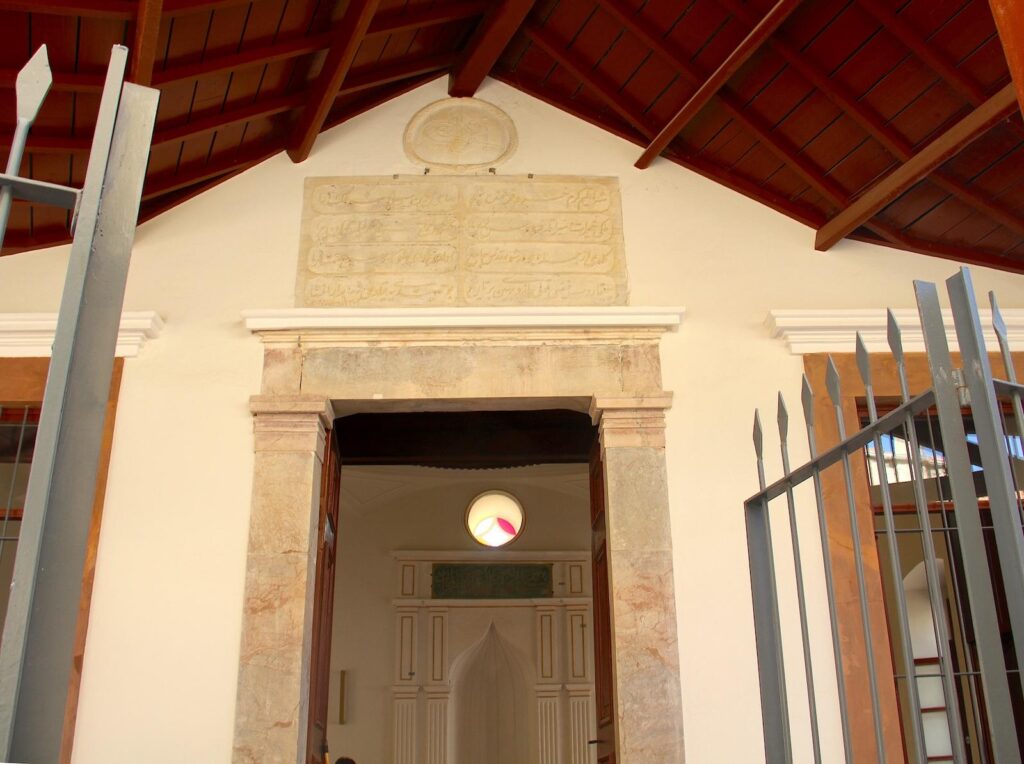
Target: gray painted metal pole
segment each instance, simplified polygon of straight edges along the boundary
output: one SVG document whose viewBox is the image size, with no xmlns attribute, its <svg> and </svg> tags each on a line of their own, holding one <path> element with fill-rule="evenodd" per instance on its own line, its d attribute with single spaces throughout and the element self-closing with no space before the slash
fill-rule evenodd
<svg viewBox="0 0 1024 764">
<path fill-rule="evenodd" d="M 876 753 L 879 764 L 883 764 L 887 761 L 873 638 L 873 632 L 868 599 L 858 515 L 852 477 L 852 466 L 849 454 L 845 449 L 841 456 L 841 462 L 850 523 L 852 547 L 860 611 L 872 712 Z M 833 405 L 840 443 L 847 440 L 842 403 L 839 373 L 833 359 L 829 355 L 826 373 L 826 386 Z"/>
<path fill-rule="evenodd" d="M 909 444 L 910 464 L 916 513 L 922 533 L 922 544 L 929 601 L 932 614 L 932 623 L 946 707 L 945 714 L 949 731 L 954 761 L 958 764 L 966 764 L 967 760 L 963 730 L 959 713 L 958 695 L 950 653 L 951 639 L 946 619 L 946 599 L 932 532 L 924 481 L 924 474 L 920 446 L 913 415 L 908 413 L 904 424 L 906 439 Z M 897 367 L 902 404 L 909 403 L 910 395 L 901 331 L 892 310 L 887 310 L 888 342 Z"/>
<path fill-rule="evenodd" d="M 745 519 L 755 632 L 766 764 L 787 764 L 792 761 L 792 746 L 789 718 L 774 558 L 767 499 L 749 503 L 745 506 Z M 763 433 L 759 413 L 755 411 L 754 438 L 759 484 L 763 492 L 765 485 L 763 454 Z"/>
<path fill-rule="evenodd" d="M 995 761 L 1000 764 L 1021 761 L 1003 651 L 989 572 L 988 559 L 982 534 L 979 505 L 975 491 L 959 399 L 953 374 L 953 368 L 936 288 L 932 283 L 915 281 L 915 289 L 932 379 L 962 557 L 970 609 L 976 637 L 981 679 L 986 701 L 988 724 Z"/>
<path fill-rule="evenodd" d="M 903 572 L 896 538 L 894 513 L 891 494 L 887 476 L 881 435 L 876 434 L 873 440 L 875 462 L 878 473 L 880 493 L 882 498 L 890 574 L 897 612 L 897 629 L 910 708 L 910 728 L 914 760 L 920 764 L 925 764 L 927 757 L 925 738 L 909 624 L 906 595 L 904 589 Z M 870 358 L 861 333 L 856 333 L 856 354 L 858 369 L 864 386 L 870 424 L 874 424 L 878 418 L 870 364 Z"/>
<path fill-rule="evenodd" d="M 86 548 L 105 413 L 127 273 L 159 95 L 158 91 L 123 83 L 127 48 L 113 47 L 69 263 L 35 451 L 0 658 L 0 753 L 7 752 L 7 760 L 34 762 L 58 761 Z"/>
<path fill-rule="evenodd" d="M 964 370 L 982 463 L 984 479 L 989 496 L 990 508 L 1012 632 L 1017 635 L 1024 635 L 1024 540 L 1002 422 L 1001 411 L 995 396 L 992 372 L 987 353 L 969 271 L 963 267 L 960 272 L 948 280 L 947 284 Z M 1018 666 L 1024 666 L 1024 637 L 1014 639 Z"/>
<path fill-rule="evenodd" d="M 812 476 L 819 529 L 819 538 L 823 560 L 835 672 L 836 676 L 845 764 L 853 764 L 852 740 L 849 725 L 849 712 L 840 634 L 836 604 L 836 592 L 831 559 L 831 554 L 827 518 L 820 470 L 815 466 Z M 812 462 L 817 458 L 817 450 L 813 402 L 813 392 L 806 374 L 802 378 L 801 398 L 804 415 L 809 454 Z"/>
</svg>

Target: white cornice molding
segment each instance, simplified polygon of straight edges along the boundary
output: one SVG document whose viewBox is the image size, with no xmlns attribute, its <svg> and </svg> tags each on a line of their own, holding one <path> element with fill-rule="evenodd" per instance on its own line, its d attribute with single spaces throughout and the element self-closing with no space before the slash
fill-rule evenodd
<svg viewBox="0 0 1024 764">
<path fill-rule="evenodd" d="M 677 330 L 686 312 L 680 307 L 527 307 L 508 308 L 349 308 L 246 310 L 242 314 L 246 329 L 260 336 L 267 345 L 293 345 L 297 343 L 307 346 L 393 342 L 403 344 L 443 344 L 455 341 L 517 343 L 564 340 L 590 342 L 656 342 L 664 332 Z"/>
<path fill-rule="evenodd" d="M 253 332 L 270 331 L 297 331 L 319 329 L 386 329 L 541 328 L 591 327 L 608 328 L 658 328 L 664 331 L 675 330 L 683 320 L 685 309 L 680 307 L 570 307 L 562 308 L 519 308 L 311 308 L 248 310 L 242 312 L 246 328 Z"/>
<path fill-rule="evenodd" d="M 814 353 L 854 353 L 856 332 L 861 332 L 869 352 L 888 352 L 886 311 L 882 309 L 802 310 L 775 309 L 770 311 L 765 322 L 772 337 L 784 340 L 793 354 L 800 355 Z M 907 352 L 925 352 L 924 339 L 916 309 L 895 309 L 893 312 L 901 329 L 904 348 Z M 1024 351 L 1024 309 L 1003 309 L 1002 314 L 1007 326 L 1011 346 Z M 996 337 L 991 327 L 992 315 L 988 309 L 979 311 L 988 348 L 993 351 L 998 349 Z M 952 348 L 956 349 L 956 337 L 951 310 L 945 309 L 943 315 L 947 337 Z"/>
<path fill-rule="evenodd" d="M 57 313 L 0 313 L 0 357 L 51 357 L 57 322 Z M 136 357 L 147 340 L 158 337 L 164 325 L 163 319 L 155 311 L 136 311 L 122 313 L 119 328 L 115 356 L 120 357 Z"/>
</svg>

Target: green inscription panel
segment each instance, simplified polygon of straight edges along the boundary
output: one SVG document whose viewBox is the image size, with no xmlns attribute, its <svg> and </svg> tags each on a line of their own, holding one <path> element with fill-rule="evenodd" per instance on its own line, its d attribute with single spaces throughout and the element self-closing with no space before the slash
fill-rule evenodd
<svg viewBox="0 0 1024 764">
<path fill-rule="evenodd" d="M 432 597 L 436 599 L 514 599 L 549 598 L 553 596 L 551 564 L 436 563 L 432 567 Z"/>
</svg>

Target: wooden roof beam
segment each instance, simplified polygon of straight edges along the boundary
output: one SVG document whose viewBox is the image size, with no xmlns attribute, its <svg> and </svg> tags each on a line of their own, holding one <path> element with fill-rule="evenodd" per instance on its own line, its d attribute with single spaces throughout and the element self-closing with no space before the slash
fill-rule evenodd
<svg viewBox="0 0 1024 764">
<path fill-rule="evenodd" d="M 321 71 L 312 86 L 307 104 L 294 126 L 287 143 L 287 151 L 293 162 L 301 162 L 307 158 L 332 106 L 340 87 L 349 71 L 359 47 L 368 29 L 380 0 L 352 0 L 347 9 L 341 22 L 333 33 L 334 42 L 329 50 Z"/>
<path fill-rule="evenodd" d="M 800 0 L 778 0 L 773 7 L 687 101 L 658 134 L 642 154 L 634 166 L 640 169 L 648 168 L 651 163 L 713 98 L 726 84 L 731 77 L 762 47 L 779 27 L 800 6 Z"/>
<path fill-rule="evenodd" d="M 860 124 L 864 129 L 902 163 L 913 157 L 915 146 L 865 102 L 857 98 L 847 86 L 837 79 L 830 78 L 782 35 L 777 34 L 768 43 L 786 62 L 846 114 Z M 966 182 L 947 172 L 936 170 L 930 177 L 931 181 L 962 200 L 980 212 L 1019 234 L 1024 235 L 1024 219 L 1019 214 L 980 192 Z M 718 0 L 718 3 L 738 18 L 749 24 L 756 23 L 756 16 L 749 7 L 736 0 Z"/>
<path fill-rule="evenodd" d="M 134 42 L 132 47 L 129 74 L 130 82 L 149 87 L 152 83 L 158 37 L 162 14 L 163 0 L 140 0 L 137 15 L 135 19 Z"/>
<path fill-rule="evenodd" d="M 485 15 L 453 68 L 449 79 L 448 94 L 453 97 L 468 97 L 474 95 L 484 79 L 493 67 L 534 6 L 536 0 L 502 0 Z"/>
<path fill-rule="evenodd" d="M 1019 106 L 1024 113 L 1024 0 L 989 0 L 989 2 L 1013 81 L 1016 87 Z"/>
<path fill-rule="evenodd" d="M 1011 83 L 982 104 L 906 162 L 877 183 L 818 230 L 814 247 L 823 252 L 865 223 L 915 184 L 1013 112 L 1017 105 L 1014 87 Z"/>
</svg>

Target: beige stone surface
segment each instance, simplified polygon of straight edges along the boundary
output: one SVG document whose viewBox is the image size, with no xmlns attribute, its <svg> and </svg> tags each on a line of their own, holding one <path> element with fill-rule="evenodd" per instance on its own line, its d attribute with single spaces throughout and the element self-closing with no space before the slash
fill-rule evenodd
<svg viewBox="0 0 1024 764">
<path fill-rule="evenodd" d="M 543 306 L 626 305 L 627 287 L 618 181 L 613 178 L 558 176 L 531 177 L 519 176 L 404 176 L 400 177 L 306 178 L 296 286 L 296 305 L 307 307 Z"/>
<path fill-rule="evenodd" d="M 416 113 L 410 121 L 403 136 L 404 149 L 409 160 L 429 168 L 452 172 L 467 172 L 500 165 L 510 158 L 519 144 L 514 124 L 506 113 L 492 104 L 475 98 L 447 98 L 428 105 Z"/>
<path fill-rule="evenodd" d="M 320 480 L 325 427 L 331 415 L 329 404 L 324 398 L 288 394 L 280 397 L 254 396 L 250 405 L 254 415 L 254 479 L 244 599 L 233 764 L 299 762 L 305 748 L 312 609 Z"/>
<path fill-rule="evenodd" d="M 590 396 L 597 392 L 617 393 L 626 390 L 661 391 L 661 371 L 656 345 L 591 345 L 581 348 L 571 344 L 474 346 L 456 344 L 412 347 L 344 348 L 312 348 L 305 351 L 301 387 L 303 393 L 333 398 L 371 399 L 378 395 L 384 398 L 510 398 L 515 397 Z"/>
</svg>

